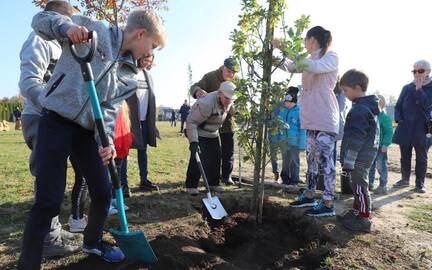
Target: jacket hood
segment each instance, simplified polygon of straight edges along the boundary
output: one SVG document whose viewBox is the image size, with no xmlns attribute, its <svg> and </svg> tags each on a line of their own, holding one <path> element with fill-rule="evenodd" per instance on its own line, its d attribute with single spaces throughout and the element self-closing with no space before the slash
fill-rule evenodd
<svg viewBox="0 0 432 270">
<path fill-rule="evenodd" d="M 362 105 L 368 107 L 374 115 L 379 115 L 380 111 L 378 103 L 379 102 L 379 98 L 375 95 L 368 95 L 370 96 L 366 96 L 358 98 L 353 101 L 353 105 Z"/>
</svg>

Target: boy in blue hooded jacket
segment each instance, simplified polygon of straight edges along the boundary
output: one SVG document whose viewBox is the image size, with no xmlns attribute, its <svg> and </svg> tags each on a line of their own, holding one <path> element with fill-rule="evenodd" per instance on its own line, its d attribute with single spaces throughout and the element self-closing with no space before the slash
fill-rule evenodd
<svg viewBox="0 0 432 270">
<path fill-rule="evenodd" d="M 300 120 L 300 109 L 298 104 L 297 106 L 297 98 L 299 90 L 297 87 L 289 87 L 284 100 L 285 108 L 280 111 L 279 116 L 284 122 L 286 126 L 282 133 L 282 140 L 286 145 L 286 146 L 282 154 L 283 160 L 282 170 L 281 174 L 282 182 L 289 185 L 297 185 L 299 182 L 300 160 L 299 152 L 305 149 L 306 145 L 306 130 L 301 129 Z"/>
</svg>

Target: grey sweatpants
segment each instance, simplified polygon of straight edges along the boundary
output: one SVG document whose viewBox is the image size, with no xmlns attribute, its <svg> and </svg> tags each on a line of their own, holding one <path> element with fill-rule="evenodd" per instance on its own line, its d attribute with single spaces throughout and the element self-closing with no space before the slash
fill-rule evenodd
<svg viewBox="0 0 432 270">
<path fill-rule="evenodd" d="M 40 116 L 38 115 L 23 114 L 21 118 L 22 123 L 22 127 L 24 139 L 30 150 L 32 150 L 30 155 L 29 159 L 29 163 L 30 171 L 33 176 L 36 176 L 36 165 L 35 152 L 33 149 L 36 149 L 37 141 L 37 136 Z M 51 224 L 50 230 L 44 240 L 44 246 L 48 246 L 62 241 L 61 236 L 61 232 L 62 228 L 58 216 L 57 216 L 52 219 Z"/>
<path fill-rule="evenodd" d="M 307 130 L 306 149 L 306 154 L 308 167 L 307 171 L 308 187 L 308 191 L 315 192 L 320 172 L 324 175 L 324 184 L 325 188 L 323 196 L 323 200 L 332 200 L 335 194 L 336 174 L 334 159 L 334 151 L 336 139 L 334 135 L 330 133 L 321 131 Z"/>
</svg>

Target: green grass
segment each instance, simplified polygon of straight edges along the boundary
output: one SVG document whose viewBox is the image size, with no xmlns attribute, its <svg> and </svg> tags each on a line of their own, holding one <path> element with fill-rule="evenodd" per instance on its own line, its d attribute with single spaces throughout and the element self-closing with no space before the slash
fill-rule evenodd
<svg viewBox="0 0 432 270">
<path fill-rule="evenodd" d="M 426 205 L 410 205 L 410 207 L 414 208 L 414 209 L 409 216 L 410 219 L 414 221 L 413 227 L 417 229 L 418 230 L 427 232 L 432 233 L 432 205 L 428 205 L 424 204 Z"/>
<path fill-rule="evenodd" d="M 161 221 L 173 219 L 181 216 L 193 218 L 196 211 L 192 206 L 184 202 L 180 195 L 175 196 L 183 185 L 189 159 L 188 141 L 178 133 L 178 127 L 172 128 L 165 122 L 157 122 L 163 140 L 158 140 L 158 148 L 148 147 L 149 179 L 163 187 L 160 195 L 136 193 L 127 202 L 138 210 L 130 216 L 130 224 L 151 224 L 156 231 L 161 227 Z M 0 269 L 12 267 L 18 253 L 24 224 L 34 199 L 34 177 L 30 174 L 28 166 L 28 159 L 30 151 L 24 141 L 21 131 L 0 132 L 0 244 Z M 61 211 L 60 220 L 66 222 L 70 212 L 70 194 L 74 180 L 74 174 L 69 163 L 69 168 L 67 172 L 67 183 L 64 200 Z M 128 165 L 128 174 L 129 184 L 133 189 L 139 186 L 139 171 L 137 161 L 137 150 L 131 149 Z M 151 214 L 151 208 L 156 205 L 160 215 Z M 71 261 L 78 260 L 81 255 L 73 256 L 67 259 Z M 112 219 L 107 226 L 113 226 L 117 223 L 116 219 Z M 165 196 L 178 200 L 177 204 L 163 197 Z"/>
</svg>

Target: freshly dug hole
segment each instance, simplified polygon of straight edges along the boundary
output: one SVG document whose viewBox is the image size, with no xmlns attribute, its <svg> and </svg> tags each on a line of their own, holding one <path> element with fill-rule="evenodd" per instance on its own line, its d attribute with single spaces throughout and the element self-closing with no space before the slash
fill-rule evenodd
<svg viewBox="0 0 432 270">
<path fill-rule="evenodd" d="M 275 205 L 267 206 L 262 225 L 257 225 L 255 221 L 249 218 L 248 214 L 244 212 L 234 212 L 232 208 L 227 209 L 230 215 L 222 221 L 214 221 L 210 219 L 198 226 L 187 226 L 182 232 L 182 236 L 176 235 L 171 237 L 164 235 L 158 237 L 151 243 L 159 257 L 159 263 L 150 269 L 289 269 L 293 267 L 300 269 L 314 269 L 319 268 L 322 262 L 331 252 L 326 240 L 320 232 L 313 232 L 319 230 L 319 226 L 310 225 L 310 219 L 302 216 L 290 217 L 286 216 L 286 208 Z M 243 208 L 236 203 L 237 208 Z"/>
</svg>

